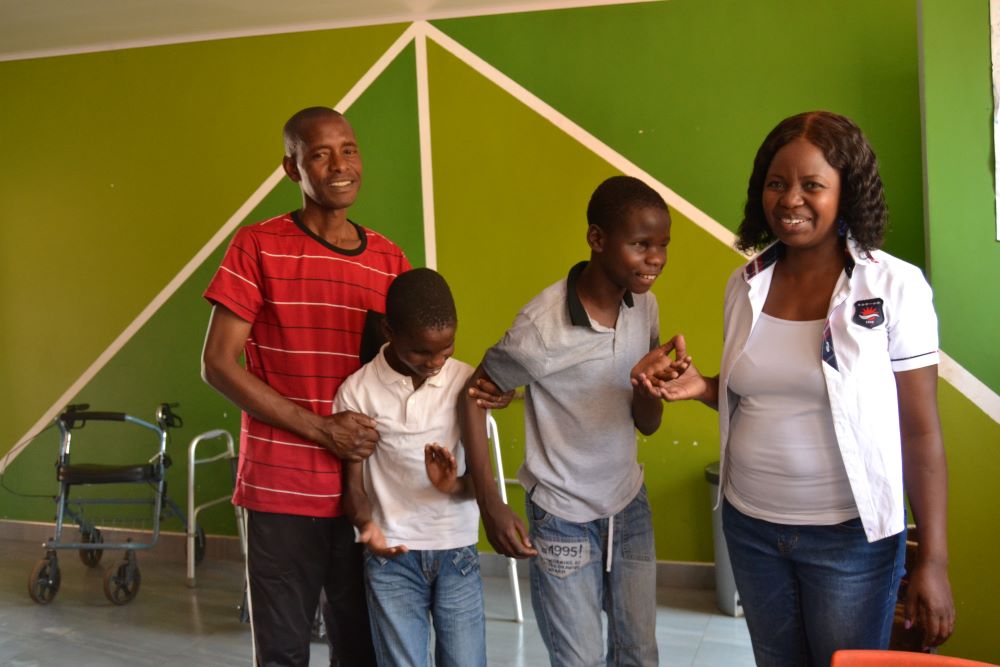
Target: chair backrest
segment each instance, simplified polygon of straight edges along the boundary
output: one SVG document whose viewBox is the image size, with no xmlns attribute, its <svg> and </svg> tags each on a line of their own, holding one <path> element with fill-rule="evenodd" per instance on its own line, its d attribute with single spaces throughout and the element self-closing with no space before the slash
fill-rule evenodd
<svg viewBox="0 0 1000 667">
<path fill-rule="evenodd" d="M 831 667 L 999 667 L 989 663 L 942 655 L 884 650 L 842 650 L 834 652 L 831 663 Z"/>
</svg>

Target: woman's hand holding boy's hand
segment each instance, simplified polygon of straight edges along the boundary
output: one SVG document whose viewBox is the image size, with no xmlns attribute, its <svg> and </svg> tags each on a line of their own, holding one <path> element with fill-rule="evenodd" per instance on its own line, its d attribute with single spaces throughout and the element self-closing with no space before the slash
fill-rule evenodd
<svg viewBox="0 0 1000 667">
<path fill-rule="evenodd" d="M 386 558 L 394 557 L 408 552 L 408 548 L 404 545 L 399 545 L 392 547 L 388 547 L 386 538 L 378 525 L 374 521 L 368 520 L 358 527 L 358 542 L 366 545 L 369 551 L 378 556 Z"/>
<path fill-rule="evenodd" d="M 686 345 L 683 335 L 678 334 L 666 343 L 655 348 L 645 355 L 635 366 L 630 373 L 630 377 L 632 385 L 650 396 L 663 398 L 658 389 L 664 384 L 681 376 L 691 366 L 691 357 L 686 354 Z"/>
</svg>

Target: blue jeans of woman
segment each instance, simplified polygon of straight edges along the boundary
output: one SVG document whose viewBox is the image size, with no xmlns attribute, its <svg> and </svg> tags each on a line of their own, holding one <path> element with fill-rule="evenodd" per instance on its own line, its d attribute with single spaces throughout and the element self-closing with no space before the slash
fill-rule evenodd
<svg viewBox="0 0 1000 667">
<path fill-rule="evenodd" d="M 550 514 L 527 499 L 526 504 L 531 541 L 540 554 L 530 561 L 531 593 L 533 607 L 544 644 L 548 650 L 552 666 L 592 667 L 617 665 L 644 666 L 659 664 L 655 632 L 656 610 L 655 552 L 651 516 L 644 485 L 635 498 L 613 518 L 611 548 L 612 563 L 610 572 L 606 572 L 609 519 L 605 518 L 583 523 L 570 522 Z M 607 614 L 607 654 L 602 629 L 601 610 Z"/>
<path fill-rule="evenodd" d="M 888 646 L 897 594 L 904 567 L 905 532 L 869 544 L 859 518 L 829 526 L 805 526 L 776 524 L 743 515 L 724 499 L 723 526 L 737 587 L 745 614 L 758 667 L 826 667 L 837 649 L 884 649 Z"/>
<path fill-rule="evenodd" d="M 387 559 L 365 552 L 366 592 L 377 661 L 381 667 L 425 667 L 432 664 L 442 667 L 486 667 L 485 621 L 482 582 L 477 548 L 472 546 L 443 550 L 415 550 Z M 430 656 L 431 625 L 432 621 L 435 639 L 434 662 Z"/>
</svg>

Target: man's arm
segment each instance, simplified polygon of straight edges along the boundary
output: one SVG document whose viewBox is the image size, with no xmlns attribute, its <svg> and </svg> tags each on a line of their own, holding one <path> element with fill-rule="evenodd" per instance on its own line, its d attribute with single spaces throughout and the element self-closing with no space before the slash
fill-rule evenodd
<svg viewBox="0 0 1000 667">
<path fill-rule="evenodd" d="M 466 456 L 467 474 L 472 476 L 475 493 L 489 542 L 498 553 L 517 558 L 524 558 L 537 555 L 537 551 L 531 546 L 523 521 L 501 500 L 492 468 L 486 432 L 486 410 L 477 404 L 477 400 L 470 391 L 481 378 L 491 381 L 480 366 L 470 378 L 458 399 L 458 412 L 463 444 Z"/>
<path fill-rule="evenodd" d="M 375 421 L 359 413 L 343 412 L 326 417 L 318 415 L 287 399 L 239 364 L 243 348 L 251 330 L 251 324 L 223 306 L 214 305 L 202 354 L 202 375 L 205 381 L 254 418 L 294 433 L 307 440 L 325 446 L 341 459 L 348 461 L 360 461 L 371 454 L 378 440 Z"/>
</svg>

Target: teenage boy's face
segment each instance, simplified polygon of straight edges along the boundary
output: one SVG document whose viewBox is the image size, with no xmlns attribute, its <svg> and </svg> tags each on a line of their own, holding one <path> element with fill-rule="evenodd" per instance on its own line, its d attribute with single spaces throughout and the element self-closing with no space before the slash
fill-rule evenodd
<svg viewBox="0 0 1000 667">
<path fill-rule="evenodd" d="M 447 360 L 453 355 L 456 329 L 455 324 L 439 328 L 426 328 L 414 327 L 414 331 L 403 330 L 397 331 L 387 328 L 386 333 L 390 343 L 385 352 L 386 359 L 394 370 L 413 379 L 415 386 L 419 386 L 425 380 L 439 373 Z"/>
<path fill-rule="evenodd" d="M 602 263 L 606 273 L 617 286 L 638 294 L 648 292 L 663 269 L 667 259 L 667 249 L 670 239 L 670 219 L 668 211 L 655 207 L 637 207 L 628 209 L 623 219 L 608 232 L 592 227 L 592 236 L 595 230 L 598 238 L 591 240 L 591 246 Z"/>
<path fill-rule="evenodd" d="M 350 125 L 344 118 L 332 115 L 318 117 L 305 124 L 300 135 L 299 147 L 294 156 L 284 158 L 285 171 L 293 181 L 298 183 L 305 197 L 319 207 L 331 210 L 347 209 L 355 202 L 361 183 L 362 163 L 354 133 Z"/>
</svg>

